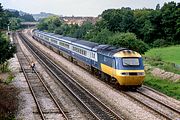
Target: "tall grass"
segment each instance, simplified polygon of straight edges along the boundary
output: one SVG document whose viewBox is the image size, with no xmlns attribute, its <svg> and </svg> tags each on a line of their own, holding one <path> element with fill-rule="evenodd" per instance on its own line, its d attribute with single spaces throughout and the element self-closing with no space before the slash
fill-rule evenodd
<svg viewBox="0 0 180 120">
<path fill-rule="evenodd" d="M 5 84 L 8 84 L 12 82 L 14 78 L 14 75 L 10 73 L 9 74 L 9 75 L 5 81 Z"/>
<path fill-rule="evenodd" d="M 179 54 L 180 49 L 180 45 L 178 45 L 176 46 L 167 47 L 161 48 L 156 48 L 152 49 L 149 51 L 145 53 L 145 63 L 147 63 L 151 65 L 165 70 L 165 71 L 172 72 L 178 74 L 180 74 L 180 67 L 176 67 L 180 65 L 180 52 Z"/>
<path fill-rule="evenodd" d="M 180 52 L 179 54 L 180 50 L 180 45 L 175 45 L 177 46 L 173 46 L 161 48 L 154 48 L 145 53 L 146 58 L 147 57 L 154 58 L 159 58 L 163 61 L 177 64 L 180 64 Z"/>
<path fill-rule="evenodd" d="M 176 82 L 174 82 L 167 80 L 163 80 L 159 78 L 153 76 L 148 73 L 147 72 L 144 84 L 157 90 L 167 95 L 176 99 L 180 100 L 180 81 Z"/>
<path fill-rule="evenodd" d="M 10 63 L 6 62 L 0 65 L 0 72 L 4 72 L 2 73 L 6 72 L 10 72 L 10 70 L 8 66 L 10 65 L 8 64 Z"/>
</svg>

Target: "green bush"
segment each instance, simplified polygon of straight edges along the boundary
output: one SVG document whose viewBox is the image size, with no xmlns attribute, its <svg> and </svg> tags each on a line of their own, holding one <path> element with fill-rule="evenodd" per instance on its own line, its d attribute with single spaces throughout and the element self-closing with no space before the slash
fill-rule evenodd
<svg viewBox="0 0 180 120">
<path fill-rule="evenodd" d="M 99 33 L 98 31 L 97 34 L 93 36 L 94 37 L 89 40 L 97 43 L 105 44 L 108 44 L 109 39 L 108 41 L 108 39 L 114 34 L 112 32 L 105 28 L 106 29 L 102 29 Z"/>
<path fill-rule="evenodd" d="M 129 48 L 130 49 L 138 52 L 143 54 L 144 53 L 149 49 L 149 46 L 147 44 L 140 40 L 135 37 L 137 36 L 133 33 L 116 33 L 107 41 L 109 41 L 108 44 L 110 44 L 114 46 L 121 47 Z"/>
<path fill-rule="evenodd" d="M 153 56 L 149 57 L 145 57 L 145 63 L 150 64 L 152 66 L 154 66 L 162 69 L 166 71 L 175 73 L 176 74 L 180 74 L 179 68 L 176 68 L 174 63 L 173 63 L 162 61 L 162 56 L 160 54 L 156 54 Z"/>
<path fill-rule="evenodd" d="M 154 61 L 162 61 L 162 57 L 161 53 L 156 53 L 152 54 L 151 56 L 148 56 L 151 58 L 148 58 Z"/>
<path fill-rule="evenodd" d="M 6 62 L 0 65 L 0 71 L 3 72 L 10 72 L 10 69 L 8 67 L 9 63 L 7 62 Z"/>
<path fill-rule="evenodd" d="M 153 42 L 153 47 L 163 47 L 167 46 L 167 42 L 163 39 L 158 39 Z"/>
<path fill-rule="evenodd" d="M 10 73 L 7 79 L 5 80 L 5 84 L 7 84 L 11 83 L 14 78 L 14 76 Z"/>
</svg>

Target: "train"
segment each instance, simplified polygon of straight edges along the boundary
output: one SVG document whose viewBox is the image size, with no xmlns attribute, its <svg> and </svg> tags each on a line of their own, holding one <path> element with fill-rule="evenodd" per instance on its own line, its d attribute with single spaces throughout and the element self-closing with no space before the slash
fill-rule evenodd
<svg viewBox="0 0 180 120">
<path fill-rule="evenodd" d="M 81 66 L 95 75 L 106 81 L 114 84 L 118 84 L 119 86 L 136 88 L 141 87 L 144 81 L 145 75 L 143 60 L 142 56 L 137 52 L 126 48 L 119 48 L 109 45 L 92 42 L 85 40 L 78 39 L 55 34 L 42 31 L 35 29 L 37 30 L 33 30 L 33 38 L 56 52 L 69 60 L 74 63 Z"/>
</svg>

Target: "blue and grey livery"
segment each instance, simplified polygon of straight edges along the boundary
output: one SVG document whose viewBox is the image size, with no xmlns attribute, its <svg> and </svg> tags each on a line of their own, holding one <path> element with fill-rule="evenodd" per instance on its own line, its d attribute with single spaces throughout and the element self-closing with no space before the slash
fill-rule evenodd
<svg viewBox="0 0 180 120">
<path fill-rule="evenodd" d="M 91 70 L 98 72 L 99 75 L 106 76 L 106 78 L 110 79 L 111 80 L 117 80 L 118 83 L 122 86 L 141 86 L 144 80 L 145 75 L 142 57 L 140 54 L 134 51 L 124 48 L 119 48 L 113 47 L 109 45 L 101 45 L 97 43 L 87 41 L 69 37 L 65 37 L 60 35 L 58 35 L 51 33 L 43 32 L 38 30 L 34 30 L 33 33 L 33 37 L 38 40 L 45 43 L 45 44 L 54 48 L 55 48 L 61 52 L 66 54 L 72 60 L 83 63 L 84 65 L 89 66 Z"/>
</svg>

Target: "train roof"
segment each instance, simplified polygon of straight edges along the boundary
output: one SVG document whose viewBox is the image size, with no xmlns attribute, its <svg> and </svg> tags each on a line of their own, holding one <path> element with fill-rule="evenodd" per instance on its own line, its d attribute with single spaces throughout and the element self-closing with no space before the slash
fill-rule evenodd
<svg viewBox="0 0 180 120">
<path fill-rule="evenodd" d="M 93 49 L 94 47 L 99 45 L 100 44 L 96 43 L 84 40 L 79 40 L 72 43 L 72 44 L 82 47 L 89 49 Z"/>
<path fill-rule="evenodd" d="M 60 41 L 60 40 L 65 42 L 69 43 L 73 42 L 77 40 L 76 38 L 66 37 L 64 37 L 64 36 L 52 33 L 45 32 L 37 30 L 35 31 L 39 33 L 50 37 Z"/>
<path fill-rule="evenodd" d="M 59 38 L 63 37 L 63 36 L 52 33 L 45 32 L 41 32 L 45 35 L 49 35 L 47 36 Z"/>
<path fill-rule="evenodd" d="M 75 38 L 67 37 L 63 37 L 62 39 L 72 42 L 77 41 L 77 39 Z"/>
<path fill-rule="evenodd" d="M 124 50 L 129 50 L 126 48 L 118 48 L 113 46 L 107 45 L 101 45 L 97 43 L 84 40 L 79 40 L 75 38 L 70 37 L 66 37 L 52 33 L 43 32 L 38 30 L 34 30 L 40 33 L 47 34 L 50 36 L 57 38 L 60 40 L 70 43 L 72 43 L 74 45 L 85 48 L 91 50 L 92 50 L 99 53 L 100 54 L 111 57 L 113 57 L 114 54 Z"/>
<path fill-rule="evenodd" d="M 106 56 L 113 57 L 114 54 L 121 51 L 125 50 L 129 50 L 126 48 L 118 48 L 113 46 L 107 45 L 98 45 L 100 46 L 95 46 L 97 47 L 93 48 L 93 50 L 98 52 L 98 53 Z"/>
<path fill-rule="evenodd" d="M 62 35 L 52 34 L 54 36 L 58 38 L 62 38 L 63 36 Z"/>
</svg>

